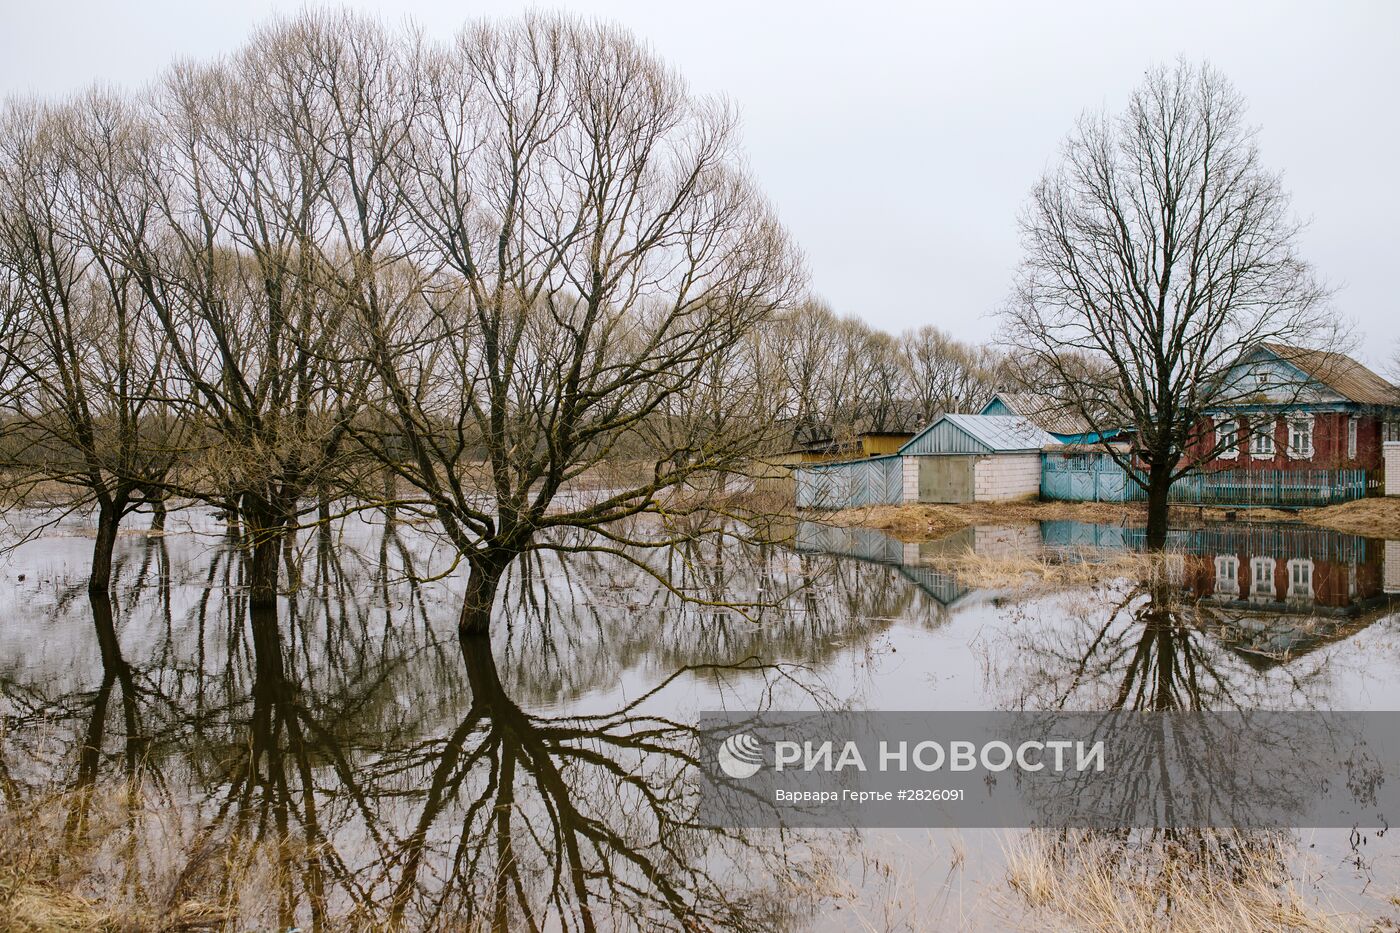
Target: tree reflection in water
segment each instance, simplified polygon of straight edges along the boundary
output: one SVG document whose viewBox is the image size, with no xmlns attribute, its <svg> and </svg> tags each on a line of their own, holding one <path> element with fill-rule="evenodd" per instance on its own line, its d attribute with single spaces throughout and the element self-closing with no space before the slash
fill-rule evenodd
<svg viewBox="0 0 1400 933">
<path fill-rule="evenodd" d="M 171 910 L 192 898 L 229 909 L 240 922 L 304 928 L 499 929 L 577 928 L 774 929 L 793 919 L 787 898 L 774 895 L 790 867 L 780 836 L 708 828 L 696 822 L 696 790 L 689 780 L 699 742 L 676 700 L 694 680 L 814 684 L 801 667 L 751 658 L 754 621 L 676 600 L 590 558 L 585 568 L 532 563 L 510 591 L 512 631 L 497 644 L 511 665 L 503 669 L 485 639 L 459 642 L 451 625 L 444 641 L 429 623 L 441 588 L 421 582 L 422 543 L 389 521 L 368 546 L 321 540 L 301 554 L 300 588 L 275 612 L 248 612 L 239 554 L 217 548 L 181 582 L 159 538 L 145 543 L 145 559 L 120 566 L 119 605 L 92 606 L 103 669 L 97 691 L 49 696 L 45 684 L 4 684 L 6 792 L 11 805 L 37 804 L 72 788 L 70 834 L 89 857 L 99 852 L 108 895 Z M 682 625 L 697 636 L 692 644 L 670 631 L 643 667 L 651 687 L 633 698 L 594 703 L 588 712 L 533 712 L 523 693 L 558 709 L 568 697 L 611 684 L 559 676 L 612 637 L 643 655 L 642 618 Z M 709 580 L 710 587 L 773 587 L 790 569 L 780 551 L 750 549 L 746 560 L 709 552 L 743 579 Z M 781 625 L 793 651 L 840 628 L 839 607 L 809 616 L 810 632 L 791 620 Z M 93 789 L 107 788 L 123 813 L 88 821 Z M 150 640 L 131 664 L 121 656 L 118 630 L 148 633 Z M 583 581 L 624 595 L 610 601 L 572 592 Z M 39 723 L 70 738 L 28 742 Z M 72 616 L 76 604 L 60 599 L 55 616 Z M 587 640 L 559 642 L 591 627 Z"/>
<path fill-rule="evenodd" d="M 823 853 L 772 835 L 714 831 L 697 824 L 689 774 L 698 746 L 687 723 L 695 697 L 804 697 L 831 704 L 818 670 L 871 643 L 898 620 L 936 628 L 951 618 L 935 596 L 883 566 L 745 541 L 698 539 L 646 555 L 652 572 L 596 552 L 532 554 L 515 565 L 503 586 L 493 647 L 456 637 L 457 580 L 435 563 L 434 539 L 390 514 L 320 529 L 283 557 L 298 563 L 277 614 L 248 615 L 242 559 L 232 545 L 192 552 L 188 537 L 153 537 L 124 549 L 110 606 L 87 606 L 82 583 L 58 594 L 44 628 L 72 641 L 75 669 L 11 668 L 0 688 L 6 730 L 0 740 L 0 788 L 11 814 L 60 796 L 59 831 L 86 840 L 91 869 L 59 865 L 120 900 L 147 900 L 159 916 L 192 899 L 228 908 L 242 927 L 504 929 L 626 927 L 765 929 L 799 924 L 811 893 L 792 893 Z M 1194 608 L 1152 582 L 1058 599 L 1024 601 L 988 652 L 989 680 L 1007 708 L 1159 710 L 1309 707 L 1327 672 L 1314 660 L 1263 676 L 1214 640 Z M 1110 848 L 1116 878 L 1163 894 L 1153 911 L 1171 910 L 1179 879 L 1250 875 L 1281 863 L 1284 847 L 1276 834 L 1174 833 L 1038 834 L 1041 850 L 1066 876 L 1086 873 L 1085 844 Z M 842 841 L 824 836 L 818 849 L 836 850 Z"/>
<path fill-rule="evenodd" d="M 1301 675 L 1270 681 L 1211 636 L 1211 617 L 1170 583 L 1163 567 L 1156 567 L 1146 580 L 1100 589 L 1093 600 L 1076 591 L 1077 609 L 1064 608 L 1055 625 L 1040 625 L 1028 606 L 1012 608 L 1017 621 L 1002 650 L 1009 663 L 998 674 L 1015 694 L 1013 708 L 1118 711 L 1122 714 L 1233 711 L 1267 707 L 1309 709 L 1324 671 L 1314 667 Z M 1246 926 L 1257 917 L 1309 916 L 1292 885 L 1289 860 L 1297 851 L 1292 831 L 1177 828 L 1086 830 L 1030 830 L 1010 847 L 1009 878 L 1032 906 L 1076 915 L 1084 924 L 1170 926 L 1174 916 L 1187 927 L 1231 915 Z M 1212 741 L 1213 720 L 1179 720 L 1170 738 L 1155 729 L 1133 730 L 1142 747 L 1114 748 L 1115 759 L 1139 761 L 1126 769 L 1135 776 L 1114 789 L 1122 798 L 1102 801 L 1100 807 L 1127 810 L 1145 793 L 1162 802 L 1166 817 L 1171 820 L 1176 791 L 1153 763 L 1173 756 L 1193 788 L 1214 787 L 1222 799 L 1250 800 L 1249 769 L 1222 757 L 1228 743 Z"/>
<path fill-rule="evenodd" d="M 1006 611 L 1014 622 L 989 649 L 989 662 L 994 665 L 993 677 L 1010 709 L 1178 711 L 1314 708 L 1327 685 L 1328 672 L 1324 659 L 1309 659 L 1297 668 L 1266 677 L 1214 637 L 1214 617 L 1157 573 L 1148 579 L 1112 584 L 1011 604 Z"/>
</svg>

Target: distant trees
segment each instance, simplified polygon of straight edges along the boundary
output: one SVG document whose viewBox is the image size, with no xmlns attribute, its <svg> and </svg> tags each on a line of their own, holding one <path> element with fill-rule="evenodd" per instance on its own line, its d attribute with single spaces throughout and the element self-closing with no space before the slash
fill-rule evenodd
<svg viewBox="0 0 1400 933">
<path fill-rule="evenodd" d="M 900 345 L 909 375 L 911 396 L 921 421 L 928 422 L 945 412 L 976 412 L 986 405 L 998 389 L 1003 387 L 1008 377 L 1004 363 L 990 347 L 970 345 L 956 340 L 931 324 L 901 334 Z"/>
<path fill-rule="evenodd" d="M 1203 430 L 1205 412 L 1246 392 L 1225 376 L 1246 350 L 1264 340 L 1317 347 L 1336 343 L 1339 324 L 1326 310 L 1327 292 L 1297 252 L 1298 222 L 1292 218 L 1280 178 L 1263 168 L 1240 94 L 1212 67 L 1182 64 L 1151 70 L 1122 115 L 1085 114 L 1065 143 L 1063 163 L 1036 185 L 1021 223 L 1025 254 L 1015 299 L 1004 314 L 1003 338 L 1016 363 L 1036 373 L 1038 389 L 1097 428 L 1132 427 L 1148 499 L 1148 542 L 1159 547 L 1166 538 L 1169 487 L 1192 466 L 1184 455 Z"/>
<path fill-rule="evenodd" d="M 1007 376 L 995 351 L 956 340 L 934 326 L 924 326 L 895 337 L 874 329 L 857 317 L 840 318 L 823 302 L 808 301 L 765 328 L 762 338 L 769 350 L 763 359 L 770 372 L 767 381 L 781 387 L 779 413 L 785 422 L 799 429 L 817 426 L 837 439 L 862 431 L 912 431 L 946 411 L 966 412 L 981 409 Z"/>
</svg>

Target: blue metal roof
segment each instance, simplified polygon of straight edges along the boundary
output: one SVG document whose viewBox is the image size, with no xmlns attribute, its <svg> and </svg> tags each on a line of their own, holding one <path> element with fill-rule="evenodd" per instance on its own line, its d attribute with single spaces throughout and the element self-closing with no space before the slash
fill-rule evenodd
<svg viewBox="0 0 1400 933">
<path fill-rule="evenodd" d="M 906 443 L 898 452 L 902 455 L 944 454 L 975 454 L 1033 452 L 1058 443 L 1055 437 L 1021 416 L 996 415 L 945 414 Z"/>
</svg>

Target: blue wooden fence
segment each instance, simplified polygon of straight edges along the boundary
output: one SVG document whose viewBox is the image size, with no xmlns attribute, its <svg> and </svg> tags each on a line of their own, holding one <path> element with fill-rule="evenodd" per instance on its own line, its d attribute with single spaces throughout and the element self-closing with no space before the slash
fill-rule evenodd
<svg viewBox="0 0 1400 933">
<path fill-rule="evenodd" d="M 1068 456 L 1047 453 L 1042 459 L 1041 495 L 1043 499 L 1073 501 L 1129 501 L 1137 490 L 1123 469 L 1106 454 L 1088 453 Z"/>
<path fill-rule="evenodd" d="M 1244 469 L 1189 474 L 1177 480 L 1170 492 L 1171 502 L 1202 505 L 1312 507 L 1344 502 L 1364 497 L 1377 490 L 1378 480 L 1364 470 L 1270 469 Z M 1044 499 L 1074 501 L 1129 501 L 1146 499 L 1145 490 L 1137 483 L 1130 480 L 1125 470 L 1105 455 L 1092 455 L 1071 459 L 1048 454 L 1043 461 L 1041 494 Z"/>
<path fill-rule="evenodd" d="M 796 487 L 796 503 L 799 508 L 833 509 L 901 503 L 902 499 L 902 458 L 897 454 L 857 460 L 804 465 L 793 470 Z"/>
</svg>

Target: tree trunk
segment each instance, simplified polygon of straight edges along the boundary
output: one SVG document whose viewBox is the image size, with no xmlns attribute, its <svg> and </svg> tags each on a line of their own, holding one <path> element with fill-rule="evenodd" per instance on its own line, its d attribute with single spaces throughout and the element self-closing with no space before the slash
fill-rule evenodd
<svg viewBox="0 0 1400 933">
<path fill-rule="evenodd" d="M 1149 550 L 1160 551 L 1165 547 L 1169 522 L 1169 498 L 1172 467 L 1163 463 L 1155 462 L 1149 466 L 1147 495 L 1148 507 L 1148 521 L 1146 535 L 1146 545 Z"/>
<path fill-rule="evenodd" d="M 279 576 L 279 566 L 282 555 L 283 520 L 267 502 L 249 501 L 241 510 L 248 541 L 248 571 L 247 582 L 251 612 L 271 611 L 275 615 Z"/>
<path fill-rule="evenodd" d="M 499 582 L 514 556 L 498 553 L 468 557 L 469 574 L 466 591 L 458 625 L 459 637 L 464 640 L 471 638 L 489 638 L 492 610 Z"/>
<path fill-rule="evenodd" d="M 299 590 L 302 584 L 301 568 L 296 553 L 296 532 L 294 527 L 289 527 L 282 532 L 282 558 L 286 573 L 287 588 L 291 593 Z"/>
<path fill-rule="evenodd" d="M 98 521 L 89 582 L 89 595 L 107 597 L 110 593 L 113 557 L 120 519 L 120 508 L 114 503 L 101 503 L 99 507 Z"/>
</svg>

